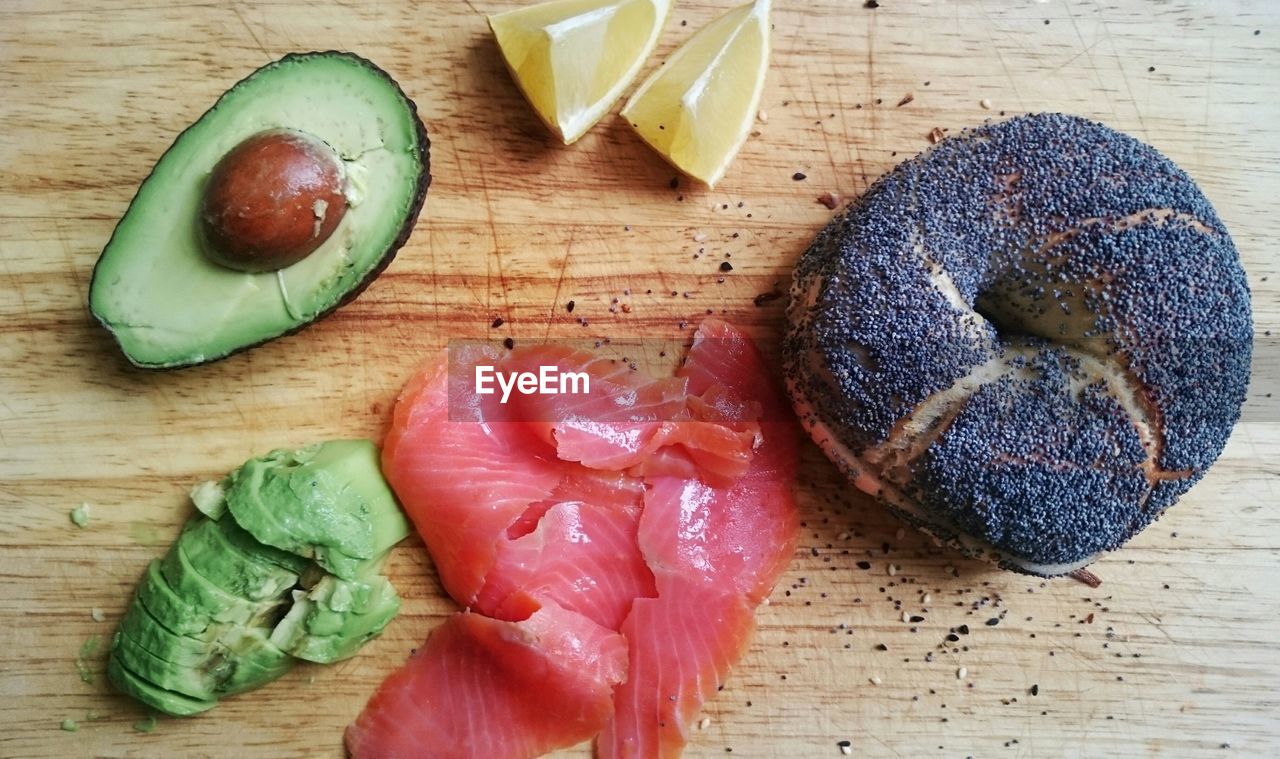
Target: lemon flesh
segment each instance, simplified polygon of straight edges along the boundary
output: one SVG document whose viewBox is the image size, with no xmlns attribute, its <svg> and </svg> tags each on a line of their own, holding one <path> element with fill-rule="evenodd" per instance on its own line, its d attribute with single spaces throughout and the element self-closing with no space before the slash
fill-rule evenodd
<svg viewBox="0 0 1280 759">
<path fill-rule="evenodd" d="M 490 16 L 488 21 L 512 76 L 540 118 L 566 145 L 575 142 L 614 105 L 655 46 L 672 0 L 553 0 Z"/>
<path fill-rule="evenodd" d="M 747 137 L 760 100 L 769 58 L 770 0 L 759 0 L 733 9 L 699 30 L 638 88 L 622 111 L 622 115 L 641 137 L 676 168 L 712 187 L 720 180 Z"/>
</svg>

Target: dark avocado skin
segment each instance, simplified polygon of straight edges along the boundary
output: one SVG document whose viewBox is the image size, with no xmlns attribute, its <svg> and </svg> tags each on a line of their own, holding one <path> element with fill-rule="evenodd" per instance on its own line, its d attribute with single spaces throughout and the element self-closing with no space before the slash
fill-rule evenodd
<svg viewBox="0 0 1280 759">
<path fill-rule="evenodd" d="M 297 59 L 319 56 L 342 56 L 353 60 L 389 84 L 403 99 L 411 115 L 417 137 L 418 155 L 422 167 L 409 211 L 399 232 L 376 265 L 369 272 L 362 281 L 352 288 L 331 307 L 322 311 L 309 321 L 282 332 L 195 363 L 159 366 L 136 363 L 123 348 L 111 326 L 90 309 L 95 321 L 110 334 L 125 356 L 134 367 L 151 371 L 171 370 L 206 364 L 223 359 L 279 338 L 294 334 L 325 318 L 360 295 L 390 264 L 411 235 L 421 212 L 431 180 L 429 155 L 430 141 L 414 101 L 405 94 L 399 83 L 384 70 L 369 60 L 350 52 L 330 50 L 288 54 L 278 60 L 260 67 L 240 80 L 228 90 L 238 87 L 262 69 Z M 178 135 L 156 162 L 153 168 L 138 186 L 139 192 L 163 158 L 177 144 L 180 137 L 202 120 L 212 111 L 211 107 Z M 91 276 L 90 292 L 99 278 L 102 260 L 100 256 Z M 119 229 L 118 224 L 104 249 L 110 245 Z M 139 195 L 136 191 L 127 208 L 131 208 Z"/>
</svg>

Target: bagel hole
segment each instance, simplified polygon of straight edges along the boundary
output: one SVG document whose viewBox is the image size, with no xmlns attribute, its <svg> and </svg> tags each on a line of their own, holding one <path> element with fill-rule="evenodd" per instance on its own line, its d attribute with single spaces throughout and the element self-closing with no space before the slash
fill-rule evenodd
<svg viewBox="0 0 1280 759">
<path fill-rule="evenodd" d="M 867 347 L 860 343 L 853 341 L 847 341 L 845 346 L 847 350 L 867 372 L 874 374 L 880 372 L 880 363 L 871 354 Z"/>
</svg>

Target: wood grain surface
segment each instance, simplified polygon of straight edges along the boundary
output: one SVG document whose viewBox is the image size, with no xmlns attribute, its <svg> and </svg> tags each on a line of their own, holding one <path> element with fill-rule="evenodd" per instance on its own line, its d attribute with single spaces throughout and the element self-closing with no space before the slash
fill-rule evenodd
<svg viewBox="0 0 1280 759">
<path fill-rule="evenodd" d="M 454 338 L 651 340 L 678 351 L 707 309 L 749 326 L 773 350 L 784 300 L 755 305 L 754 296 L 786 285 L 792 263 L 832 212 L 814 200 L 825 191 L 852 198 L 893 164 L 925 147 L 932 127 L 951 131 L 1008 113 L 1057 109 L 1096 118 L 1154 144 L 1196 177 L 1230 228 L 1248 270 L 1258 336 L 1256 370 L 1243 419 L 1216 468 L 1173 510 L 1124 549 L 1095 564 L 1101 588 L 1003 573 L 936 547 L 844 484 L 811 445 L 797 487 L 806 525 L 801 548 L 769 605 L 760 609 L 758 638 L 695 734 L 687 756 L 842 757 L 837 741 L 850 740 L 854 756 L 1280 756 L 1280 515 L 1276 508 L 1280 433 L 1276 403 L 1280 288 L 1275 257 L 1280 189 L 1280 4 L 1268 2 L 897 2 L 778 1 L 763 119 L 720 187 L 710 192 L 681 181 L 612 114 L 571 149 L 556 145 L 523 102 L 496 53 L 483 16 L 512 2 L 67 2 L 2 0 L 0 13 L 0 755 L 16 757 L 125 756 L 339 756 L 341 732 L 384 676 L 451 610 L 417 538 L 397 548 L 389 572 L 406 601 L 402 615 L 357 658 L 331 667 L 302 666 L 280 681 L 189 720 L 161 719 L 151 734 L 133 729 L 146 711 L 108 688 L 102 671 L 108 640 L 146 563 L 164 550 L 190 512 L 186 488 L 269 449 L 338 436 L 382 436 L 396 390 L 424 358 Z M 417 102 L 431 132 L 433 184 L 417 231 L 385 274 L 354 303 L 309 330 L 213 365 L 160 374 L 131 369 L 85 308 L 91 267 L 139 183 L 174 136 L 247 72 L 292 50 L 355 50 L 387 68 Z M 660 57 L 733 2 L 677 2 L 660 44 Z M 80 677 L 76 656 L 89 638 L 101 641 Z M 92 521 L 77 529 L 67 511 L 87 501 Z"/>
</svg>

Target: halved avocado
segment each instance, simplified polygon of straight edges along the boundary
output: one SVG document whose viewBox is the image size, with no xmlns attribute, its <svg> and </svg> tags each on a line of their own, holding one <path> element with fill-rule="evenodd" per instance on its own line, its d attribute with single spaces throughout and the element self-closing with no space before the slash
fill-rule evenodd
<svg viewBox="0 0 1280 759">
<path fill-rule="evenodd" d="M 216 700 L 198 699 L 160 687 L 131 671 L 123 664 L 117 655 L 113 654 L 108 658 L 107 673 L 109 681 L 120 691 L 155 709 L 174 716 L 188 716 L 209 710 L 218 704 Z"/>
<path fill-rule="evenodd" d="M 288 55 L 255 71 L 233 87 L 176 139 L 145 179 L 106 246 L 94 270 L 89 299 L 91 312 L 114 336 L 127 358 L 141 368 L 172 368 L 205 363 L 298 330 L 351 300 L 388 265 L 413 229 L 430 183 L 427 134 L 413 103 L 386 72 L 355 54 L 330 51 Z M 245 272 L 214 263 L 200 222 L 205 186 L 216 163 L 252 135 L 283 129 L 301 132 L 327 145 L 342 160 L 347 210 L 325 242 L 301 260 L 273 271 Z"/>
</svg>

